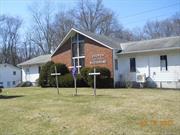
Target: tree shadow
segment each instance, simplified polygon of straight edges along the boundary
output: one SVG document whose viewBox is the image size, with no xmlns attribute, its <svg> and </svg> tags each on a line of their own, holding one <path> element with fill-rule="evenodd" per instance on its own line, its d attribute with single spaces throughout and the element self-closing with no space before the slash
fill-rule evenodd
<svg viewBox="0 0 180 135">
<path fill-rule="evenodd" d="M 0 100 L 3 99 L 12 99 L 22 97 L 24 97 L 24 95 L 12 95 L 8 96 L 4 95 L 0 95 Z"/>
</svg>

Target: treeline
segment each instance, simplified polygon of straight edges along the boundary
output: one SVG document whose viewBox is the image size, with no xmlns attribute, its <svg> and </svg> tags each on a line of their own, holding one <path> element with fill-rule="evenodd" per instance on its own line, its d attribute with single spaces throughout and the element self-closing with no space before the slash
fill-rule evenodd
<svg viewBox="0 0 180 135">
<path fill-rule="evenodd" d="M 95 33 L 117 38 L 121 39 L 122 42 L 148 39 L 180 35 L 180 13 L 177 13 L 171 17 L 164 20 L 158 21 L 149 21 L 141 28 L 137 28 L 133 30 L 129 30 L 123 27 L 117 19 L 116 13 L 109 9 L 104 6 L 102 0 L 91 1 L 89 0 L 80 0 L 74 8 L 64 11 L 58 11 L 54 9 L 53 3 L 44 3 L 44 5 L 38 6 L 38 4 L 31 5 L 29 8 L 31 15 L 32 19 L 30 23 L 30 27 L 22 35 L 22 30 L 26 30 L 23 27 L 23 20 L 18 17 L 4 15 L 0 15 L 0 63 L 9 63 L 15 65 L 21 62 L 36 56 L 43 54 L 48 54 L 55 50 L 55 49 L 63 38 L 72 27 Z"/>
</svg>

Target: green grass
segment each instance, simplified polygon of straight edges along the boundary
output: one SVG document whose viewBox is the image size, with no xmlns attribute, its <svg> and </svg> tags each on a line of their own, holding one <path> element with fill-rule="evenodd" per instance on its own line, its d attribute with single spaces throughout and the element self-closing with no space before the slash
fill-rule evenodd
<svg viewBox="0 0 180 135">
<path fill-rule="evenodd" d="M 98 89 L 96 97 L 92 96 L 92 89 L 88 88 L 82 88 L 78 89 L 79 96 L 73 96 L 74 89 L 68 88 L 61 88 L 60 95 L 57 95 L 55 88 L 48 88 L 44 89 L 40 88 L 18 88 L 14 89 L 8 89 L 3 91 L 2 96 L 0 96 L 0 135 L 180 135 L 180 91 L 171 90 L 141 89 Z"/>
</svg>

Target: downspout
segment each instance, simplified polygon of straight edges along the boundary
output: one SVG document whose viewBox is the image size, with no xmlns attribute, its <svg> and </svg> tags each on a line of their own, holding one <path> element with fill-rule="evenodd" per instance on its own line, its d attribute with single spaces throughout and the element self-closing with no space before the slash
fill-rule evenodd
<svg viewBox="0 0 180 135">
<path fill-rule="evenodd" d="M 113 49 L 112 51 L 113 55 L 112 56 L 112 60 L 113 72 L 113 85 L 115 89 L 115 61 L 114 63 L 115 60 L 114 59 L 115 55 L 114 57 L 115 53 L 114 55 L 115 50 Z"/>
</svg>

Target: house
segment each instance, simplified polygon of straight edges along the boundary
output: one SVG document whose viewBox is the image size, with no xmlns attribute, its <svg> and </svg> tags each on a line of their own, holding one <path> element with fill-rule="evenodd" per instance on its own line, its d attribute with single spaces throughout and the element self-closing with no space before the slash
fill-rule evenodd
<svg viewBox="0 0 180 135">
<path fill-rule="evenodd" d="M 148 87 L 169 88 L 180 88 L 180 36 L 178 37 L 171 37 L 156 39 L 141 41 L 136 42 L 122 43 L 121 46 L 121 50 L 118 51 L 115 56 L 115 61 L 117 61 L 118 65 L 115 70 L 115 74 L 116 76 L 114 77 L 116 82 L 118 81 L 122 82 L 128 80 L 132 82 L 137 82 L 142 83 L 146 81 L 147 81 L 147 83 Z"/>
<path fill-rule="evenodd" d="M 92 33 L 85 31 L 79 30 L 72 28 L 64 38 L 60 44 L 56 49 L 52 55 L 51 60 L 55 63 L 65 63 L 68 67 L 76 65 L 79 73 L 81 67 L 95 67 L 93 66 L 105 67 L 109 69 L 114 80 L 114 86 L 122 85 L 123 83 L 130 82 L 133 84 L 145 84 L 150 87 L 173 88 L 180 88 L 180 36 L 149 40 L 134 42 L 123 43 L 119 39 L 115 39 L 105 36 Z"/>
<path fill-rule="evenodd" d="M 0 64 L 0 86 L 3 86 L 5 88 L 9 88 L 14 87 L 21 82 L 21 69 L 17 67 L 10 64 L 4 63 L 5 64 Z"/>
<path fill-rule="evenodd" d="M 49 54 L 47 55 L 42 55 L 31 59 L 17 65 L 20 66 L 22 69 L 22 81 L 25 82 L 27 81 L 32 82 L 33 86 L 34 85 L 36 84 L 36 80 L 39 78 L 39 74 L 42 66 L 43 65 L 49 61 L 51 61 L 51 55 Z"/>
</svg>

